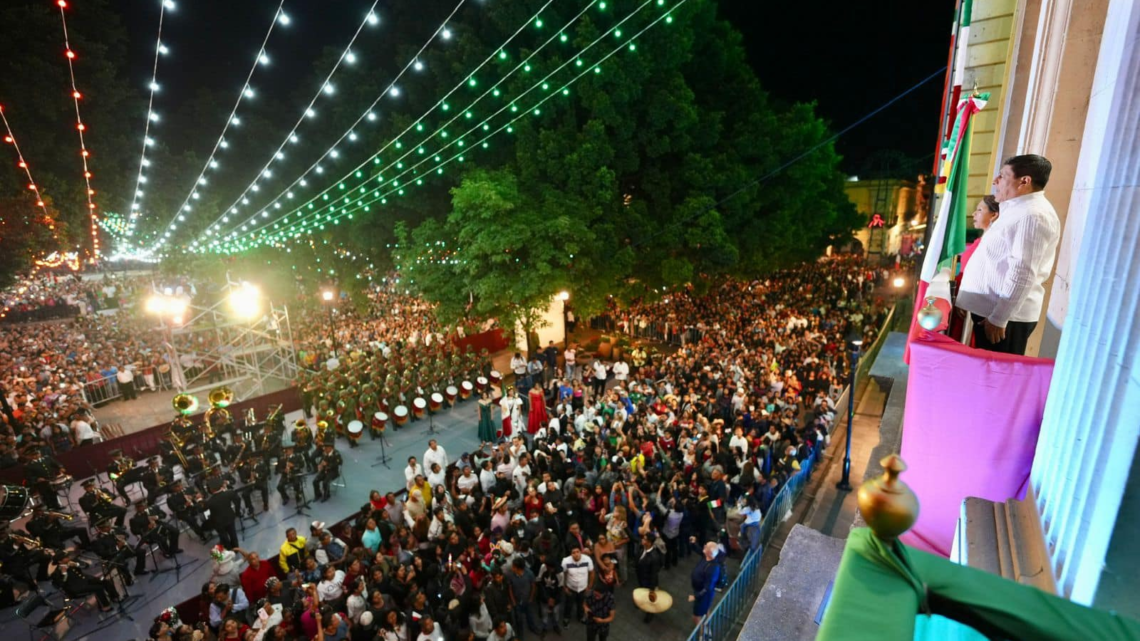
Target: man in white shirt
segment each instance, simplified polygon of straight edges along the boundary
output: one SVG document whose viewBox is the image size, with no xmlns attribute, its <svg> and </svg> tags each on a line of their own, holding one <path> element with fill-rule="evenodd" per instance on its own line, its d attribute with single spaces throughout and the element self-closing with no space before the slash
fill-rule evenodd
<svg viewBox="0 0 1140 641">
<path fill-rule="evenodd" d="M 410 483 L 417 475 L 424 475 L 423 467 L 418 464 L 416 458 L 413 456 L 408 458 L 408 464 L 405 469 L 404 473 L 406 479 L 406 483 Z"/>
<path fill-rule="evenodd" d="M 428 448 L 425 452 L 424 457 L 424 466 L 430 470 L 433 464 L 438 463 L 442 471 L 447 469 L 449 462 L 448 456 L 444 448 L 438 444 L 436 439 L 429 440 Z"/>
<path fill-rule="evenodd" d="M 134 365 L 129 363 L 118 369 L 116 376 L 119 386 L 120 393 L 124 401 L 137 400 L 137 394 L 134 382 Z"/>
<path fill-rule="evenodd" d="M 573 540 L 570 544 L 570 555 L 562 559 L 561 564 L 563 571 L 563 585 L 565 592 L 565 597 L 563 601 L 563 619 L 562 624 L 564 628 L 568 625 L 571 613 L 577 618 L 583 617 L 583 609 L 584 599 L 587 589 L 592 587 L 594 580 L 594 565 L 590 557 L 584 555 L 583 551 L 577 542 Z"/>
<path fill-rule="evenodd" d="M 619 359 L 612 367 L 613 374 L 619 386 L 623 386 L 628 377 L 630 371 L 629 366 L 623 359 Z"/>
<path fill-rule="evenodd" d="M 74 441 L 77 446 L 81 446 L 93 444 L 97 438 L 97 434 L 89 423 L 81 417 L 77 415 L 73 420 L 71 424 L 71 429 Z"/>
<path fill-rule="evenodd" d="M 565 373 L 565 377 L 568 381 L 572 381 L 575 377 L 576 365 L 576 350 L 572 347 L 568 347 L 564 352 Z"/>
<path fill-rule="evenodd" d="M 1051 172 L 1051 162 L 1036 154 L 1007 158 L 993 182 L 993 193 L 1000 206 L 1000 216 L 985 232 L 963 275 L 956 305 L 973 314 L 975 345 L 984 350 L 1021 355 L 1025 353 L 1027 342 L 1040 316 L 1044 295 L 1043 283 L 1052 271 L 1060 233 L 1060 223 L 1056 212 L 1043 193 Z"/>
</svg>

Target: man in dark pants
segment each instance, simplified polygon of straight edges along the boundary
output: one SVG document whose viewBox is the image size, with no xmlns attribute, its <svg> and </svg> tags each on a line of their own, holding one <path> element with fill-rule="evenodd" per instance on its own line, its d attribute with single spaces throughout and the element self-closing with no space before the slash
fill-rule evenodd
<svg viewBox="0 0 1140 641">
<path fill-rule="evenodd" d="M 133 555 L 135 561 L 133 576 L 139 576 L 150 573 L 146 569 L 146 549 L 143 545 L 132 547 L 127 544 L 125 532 L 117 532 L 111 528 L 111 519 L 106 519 L 96 524 L 97 533 L 92 544 L 93 551 L 102 559 L 116 566 L 120 569 L 127 584 L 132 584 L 131 572 L 127 570 L 127 563 Z"/>
<path fill-rule="evenodd" d="M 239 546 L 236 524 L 238 516 L 234 508 L 234 504 L 237 497 L 234 491 L 217 487 L 206 501 L 206 507 L 210 512 L 210 524 L 218 534 L 220 544 L 229 549 Z"/>
<path fill-rule="evenodd" d="M 87 515 L 90 522 L 97 522 L 106 518 L 114 518 L 116 527 L 122 527 L 126 518 L 127 510 L 121 506 L 114 504 L 112 497 L 104 492 L 96 490 L 94 480 L 88 480 L 82 483 L 85 492 L 79 499 L 79 505 Z"/>
<path fill-rule="evenodd" d="M 33 451 L 34 460 L 25 466 L 25 476 L 29 486 L 38 492 L 43 503 L 51 510 L 59 510 L 61 506 L 56 492 L 50 482 L 63 472 L 62 466 L 53 458 L 49 456 L 45 456 L 42 450 L 37 449 Z"/>
<path fill-rule="evenodd" d="M 1020 355 L 1025 353 L 1029 337 L 1040 318 L 1045 294 L 1044 284 L 1052 271 L 1061 231 L 1059 217 L 1044 193 L 1052 168 L 1050 161 L 1041 156 L 1029 154 L 1006 158 L 993 182 L 993 195 L 1000 207 L 1000 215 L 987 229 L 965 268 L 955 305 L 972 314 L 976 347 L 987 350 Z"/>
<path fill-rule="evenodd" d="M 317 474 L 313 481 L 314 495 L 316 499 L 322 502 L 327 501 L 330 497 L 330 483 L 340 475 L 340 468 L 343 462 L 341 455 L 335 449 L 333 440 L 327 439 L 323 445 L 324 452 L 319 459 Z"/>
</svg>

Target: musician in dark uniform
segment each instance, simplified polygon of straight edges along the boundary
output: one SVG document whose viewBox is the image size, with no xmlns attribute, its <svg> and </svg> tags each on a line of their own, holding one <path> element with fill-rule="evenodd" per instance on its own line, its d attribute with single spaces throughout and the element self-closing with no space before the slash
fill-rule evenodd
<svg viewBox="0 0 1140 641">
<path fill-rule="evenodd" d="M 238 498 L 235 492 L 218 485 L 211 489 L 211 495 L 206 501 L 206 507 L 210 512 L 210 526 L 219 534 L 219 542 L 226 548 L 234 548 L 239 546 L 236 524 L 239 512 L 235 510 L 234 505 Z"/>
<path fill-rule="evenodd" d="M 330 497 L 330 483 L 339 476 L 343 459 L 335 447 L 333 438 L 331 434 L 323 443 L 323 454 L 319 457 L 317 474 L 313 482 L 315 497 L 322 502 L 327 501 Z"/>
<path fill-rule="evenodd" d="M 133 459 L 122 455 L 120 450 L 119 455 L 108 465 L 107 470 L 108 476 L 113 479 L 114 485 L 118 493 L 125 501 L 129 503 L 130 499 L 126 489 L 129 485 L 141 481 L 145 468 L 136 467 Z"/>
<path fill-rule="evenodd" d="M 305 503 L 304 495 L 303 476 L 306 463 L 305 455 L 294 452 L 292 446 L 285 445 L 278 464 L 280 473 L 277 489 L 282 497 L 282 505 L 287 505 L 289 501 L 288 488 L 292 488 L 299 503 Z"/>
<path fill-rule="evenodd" d="M 259 435 L 256 435 L 253 440 L 256 447 L 254 451 L 264 457 L 267 461 L 280 455 L 281 437 L 275 424 L 266 423 L 263 427 Z"/>
<path fill-rule="evenodd" d="M 204 541 L 208 538 L 203 527 L 202 509 L 202 500 L 201 495 L 193 495 L 185 490 L 181 480 L 176 480 L 171 483 L 169 495 L 167 499 L 167 506 L 178 519 L 188 524 L 193 532 Z"/>
<path fill-rule="evenodd" d="M 252 515 L 253 510 L 251 502 L 251 496 L 255 490 L 261 495 L 263 511 L 268 511 L 268 480 L 269 472 L 268 455 L 261 451 L 246 455 L 237 470 L 239 478 L 244 484 L 239 491 L 242 495 L 243 500 Z"/>
<path fill-rule="evenodd" d="M 50 512 L 42 506 L 34 506 L 33 515 L 26 525 L 27 530 L 32 536 L 36 537 L 47 547 L 55 549 L 63 549 L 67 541 L 73 538 L 77 538 L 79 547 L 86 550 L 90 545 L 90 539 L 86 528 L 67 526 L 62 523 L 59 514 L 55 512 Z"/>
<path fill-rule="evenodd" d="M 59 553 L 55 559 L 57 566 L 51 577 L 52 583 L 69 597 L 74 598 L 95 595 L 102 610 L 106 612 L 111 610 L 112 601 L 117 601 L 120 597 L 112 581 L 108 578 L 94 578 L 83 573 L 76 565 L 75 561 Z"/>
<path fill-rule="evenodd" d="M 152 504 L 163 494 L 167 493 L 174 476 L 173 471 L 167 466 L 161 463 L 158 457 L 152 457 L 147 460 L 148 466 L 143 474 L 142 481 L 144 487 L 146 491 L 147 501 Z"/>
<path fill-rule="evenodd" d="M 113 497 L 101 490 L 97 489 L 93 480 L 90 479 L 81 483 L 85 493 L 79 498 L 79 505 L 87 515 L 90 522 L 96 522 L 103 519 L 114 518 L 117 527 L 122 527 L 125 521 L 127 513 L 127 509 L 113 503 Z"/>
<path fill-rule="evenodd" d="M 33 452 L 33 460 L 25 466 L 25 474 L 28 486 L 37 492 L 45 505 L 52 510 L 59 510 L 61 505 L 55 490 L 50 483 L 64 472 L 62 465 L 50 456 L 45 456 L 42 450 L 36 448 Z"/>
<path fill-rule="evenodd" d="M 157 544 L 167 557 L 183 551 L 178 545 L 179 530 L 164 520 L 165 515 L 159 506 L 148 507 L 147 501 L 139 501 L 135 503 L 136 512 L 131 518 L 129 524 L 131 532 L 139 538 L 139 546 Z"/>
<path fill-rule="evenodd" d="M 38 581 L 48 578 L 47 569 L 51 558 L 42 548 L 30 549 L 12 537 L 7 524 L 0 523 L 0 565 L 4 573 L 27 584 L 32 589 L 38 589 Z"/>
<path fill-rule="evenodd" d="M 133 556 L 135 560 L 133 575 L 138 576 L 149 574 L 146 568 L 146 548 L 142 546 L 133 546 L 129 545 L 125 531 L 118 528 L 112 529 L 110 519 L 105 519 L 96 523 L 96 534 L 95 539 L 92 543 L 92 549 L 100 558 L 114 566 L 121 571 L 125 582 L 129 585 L 133 582 L 127 564 Z"/>
</svg>

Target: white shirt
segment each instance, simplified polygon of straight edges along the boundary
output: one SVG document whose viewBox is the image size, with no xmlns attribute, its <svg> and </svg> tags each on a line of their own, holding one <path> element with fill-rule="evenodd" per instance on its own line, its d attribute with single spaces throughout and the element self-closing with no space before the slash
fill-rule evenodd
<svg viewBox="0 0 1140 641">
<path fill-rule="evenodd" d="M 119 383 L 128 383 L 133 382 L 134 376 L 132 369 L 134 367 L 129 365 L 118 370 L 117 375 L 117 379 Z"/>
<path fill-rule="evenodd" d="M 495 472 L 491 470 L 484 469 L 480 471 L 480 481 L 483 492 L 486 493 L 490 492 L 496 483 L 497 479 Z"/>
<path fill-rule="evenodd" d="M 72 422 L 71 427 L 77 441 L 82 442 L 89 439 L 95 438 L 96 434 L 89 423 L 81 419 L 77 419 Z"/>
<path fill-rule="evenodd" d="M 459 476 L 456 480 L 457 487 L 463 492 L 468 492 L 479 482 L 479 478 L 474 474 L 467 475 L 465 474 Z"/>
<path fill-rule="evenodd" d="M 1039 320 L 1044 296 L 1044 281 L 1048 278 L 1055 260 L 1060 232 L 1059 218 L 1043 192 L 1038 191 L 1001 202 L 999 217 L 984 234 L 964 273 L 957 301 L 959 307 L 984 317 L 997 327 L 1005 327 L 1008 322 L 1035 322 Z"/>
<path fill-rule="evenodd" d="M 417 463 L 414 467 L 410 465 L 406 466 L 404 474 L 405 474 L 406 482 L 410 483 L 417 475 L 423 475 L 423 467 Z"/>
<path fill-rule="evenodd" d="M 613 365 L 613 372 L 617 381 L 626 381 L 629 373 L 629 365 L 623 361 L 620 360 Z"/>
<path fill-rule="evenodd" d="M 510 364 L 513 372 L 518 376 L 522 376 L 526 374 L 527 361 L 520 357 L 512 357 Z"/>
<path fill-rule="evenodd" d="M 596 360 L 593 365 L 594 373 L 596 380 L 605 380 L 607 377 L 607 372 L 604 364 L 600 360 Z"/>
<path fill-rule="evenodd" d="M 572 556 L 564 557 L 561 564 L 563 571 L 563 578 L 564 586 L 572 592 L 581 592 L 586 589 L 589 578 L 588 574 L 594 570 L 594 566 L 591 558 L 583 554 L 580 561 L 575 561 Z"/>
<path fill-rule="evenodd" d="M 343 584 L 345 577 L 345 572 L 336 569 L 333 579 L 330 581 L 321 580 L 317 586 L 317 591 L 321 602 L 335 601 L 344 593 Z"/>
<path fill-rule="evenodd" d="M 449 462 L 447 454 L 443 446 L 438 444 L 434 450 L 429 447 L 425 452 L 423 458 L 424 467 L 430 470 L 433 463 L 438 463 L 441 470 L 446 470 Z"/>
</svg>

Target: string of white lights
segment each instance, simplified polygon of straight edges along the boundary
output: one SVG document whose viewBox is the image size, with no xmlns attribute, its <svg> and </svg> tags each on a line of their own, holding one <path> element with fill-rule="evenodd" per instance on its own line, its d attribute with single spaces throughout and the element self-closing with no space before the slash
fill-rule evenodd
<svg viewBox="0 0 1140 641">
<path fill-rule="evenodd" d="M 365 120 L 375 122 L 379 118 L 374 109 L 385 96 L 395 97 L 399 95 L 398 83 L 409 69 L 422 70 L 423 65 L 419 58 L 427 48 L 437 37 L 447 41 L 452 37 L 448 24 L 467 0 L 460 0 L 451 12 L 396 76 L 374 100 L 334 143 L 296 179 L 272 199 L 273 206 L 280 208 L 279 200 L 299 185 L 303 187 L 308 183 L 307 177 L 313 173 L 321 174 L 324 170 L 320 163 L 331 157 L 335 158 L 338 154 L 336 147 L 346 140 L 355 141 L 357 137 L 355 130 Z M 234 205 L 229 206 L 191 245 L 196 248 L 203 237 L 218 235 L 219 226 L 229 222 L 230 216 L 238 214 L 240 210 Z M 246 222 L 256 219 L 258 215 L 268 216 L 267 210 L 263 209 L 249 217 Z M 248 204 L 248 198 L 244 192 L 240 204 Z M 306 114 L 311 113 L 311 105 Z M 549 0 L 543 8 L 553 1 Z M 288 140 L 293 140 L 292 134 Z"/>
<path fill-rule="evenodd" d="M 47 211 L 45 202 L 39 186 L 35 181 L 32 175 L 30 165 L 24 157 L 16 137 L 5 114 L 3 106 L 0 104 L 0 120 L 2 120 L 7 133 L 4 139 L 6 143 L 11 144 L 16 152 L 18 160 L 17 164 L 24 172 L 28 180 L 28 189 L 36 194 L 36 205 L 41 209 L 54 238 L 58 240 L 54 222 Z"/>
<path fill-rule="evenodd" d="M 639 13 L 652 2 L 656 1 L 659 7 L 663 5 L 663 0 L 646 0 L 640 6 L 611 27 L 565 62 L 547 74 L 528 89 L 517 96 L 497 111 L 472 127 L 468 131 L 453 137 L 451 141 L 433 153 L 435 160 L 439 160 L 439 153 L 453 146 L 466 147 L 464 140 L 470 134 L 479 130 L 488 131 L 492 120 L 506 111 L 518 112 L 519 110 L 515 103 L 534 91 L 541 89 L 548 92 L 550 88 L 550 79 L 571 64 L 581 66 L 585 64 L 580 57 L 611 35 L 621 37 L 621 27 Z M 384 196 L 400 192 L 399 179 L 416 169 L 425 162 L 429 162 L 432 158 L 427 158 L 404 170 L 403 160 L 414 153 L 417 153 L 418 149 L 409 149 L 404 155 L 388 164 L 387 168 L 395 167 L 404 171 L 395 177 L 383 178 L 383 170 L 378 173 L 381 180 L 381 184 L 386 183 L 395 187 L 392 191 L 385 192 Z M 335 210 L 337 203 L 333 201 L 312 211 L 305 213 L 298 219 L 289 224 L 292 226 L 310 219 L 319 219 L 324 210 Z M 277 221 L 271 220 L 249 231 L 244 237 L 251 237 L 258 232 L 263 230 Z M 559 92 L 565 89 L 560 88 L 538 104 L 543 104 Z M 285 217 L 302 210 L 313 200 L 290 212 Z M 604 61 L 619 51 L 624 47 L 619 47 L 602 59 Z M 667 13 L 658 18 L 671 20 Z M 474 144 L 480 144 L 487 139 L 485 138 Z M 591 65 L 591 69 L 585 71 L 589 72 L 597 65 Z M 511 123 L 515 122 L 519 118 L 514 118 Z M 528 110 L 523 110 L 524 117 Z M 657 24 L 656 20 L 651 24 Z M 638 35 L 644 32 L 643 29 Z"/>
<path fill-rule="evenodd" d="M 156 235 L 156 242 L 147 253 L 152 254 L 157 252 L 169 239 L 173 231 L 177 229 L 177 223 L 185 220 L 185 214 L 193 210 L 189 201 L 199 199 L 197 188 L 208 184 L 205 176 L 208 171 L 219 168 L 216 158 L 218 150 L 229 147 L 225 136 L 231 126 L 237 126 L 241 123 L 236 113 L 244 99 L 254 96 L 250 83 L 252 77 L 258 66 L 270 64 L 265 46 L 278 23 L 286 27 L 290 22 L 290 18 L 283 10 L 284 0 L 280 0 L 272 21 L 268 29 L 232 110 L 223 127 L 222 131 L 217 140 L 195 182 L 177 210 L 171 217 L 164 232 Z"/>
<path fill-rule="evenodd" d="M 330 96 L 336 92 L 331 80 L 342 63 L 355 64 L 356 56 L 352 51 L 353 46 L 366 25 L 376 25 L 380 21 L 374 10 L 380 0 L 374 0 L 363 20 L 333 67 L 318 87 L 316 92 L 291 129 L 271 155 L 263 167 L 255 174 L 254 178 L 243 190 L 231 205 L 221 210 L 222 212 L 211 225 L 215 224 L 225 216 L 227 212 L 236 212 L 245 204 L 249 202 L 249 194 L 260 190 L 259 182 L 263 179 L 268 180 L 273 178 L 272 167 L 274 163 L 285 159 L 284 148 L 290 144 L 297 144 L 300 140 L 296 134 L 306 119 L 315 117 L 314 105 L 323 95 Z"/>
<path fill-rule="evenodd" d="M 68 6 L 67 0 L 57 0 L 62 23 L 66 57 L 67 61 L 80 143 L 80 148 L 89 214 L 92 240 L 92 257 L 98 257 L 100 253 L 100 247 L 98 233 L 98 220 L 96 212 L 96 206 L 93 199 L 95 193 L 91 185 L 92 173 L 89 168 L 88 163 L 89 151 L 86 146 L 84 136 L 86 128 L 81 116 L 79 104 L 82 94 L 78 91 L 75 77 L 73 61 L 78 57 L 70 45 L 65 10 Z"/>
<path fill-rule="evenodd" d="M 507 46 L 533 23 L 541 28 L 542 23 L 540 15 L 552 2 L 547 2 L 504 42 L 494 49 L 492 53 L 433 105 L 395 137 L 357 166 L 304 203 L 284 215 L 286 217 L 324 196 L 336 186 L 375 160 L 390 147 L 394 145 L 401 146 L 400 140 L 412 130 L 423 131 L 422 122 L 437 109 L 450 110 L 447 99 L 462 88 L 477 85 L 475 77 L 482 68 L 496 58 L 505 59 Z M 433 138 L 457 120 L 464 117 L 470 118 L 470 110 L 487 96 L 500 94 L 498 87 L 520 70 L 530 71 L 529 62 L 551 43 L 557 40 L 563 42 L 569 40 L 564 31 L 578 20 L 591 8 L 605 0 L 591 0 L 579 13 L 569 20 L 559 29 L 553 31 L 553 35 L 545 41 L 464 109 L 456 110 L 456 115 L 420 144 Z M 270 205 L 237 225 L 227 238 L 231 240 L 240 228 L 256 221 L 258 217 L 269 218 L 271 208 L 280 209 L 279 199 L 283 195 L 292 199 L 292 192 L 287 189 L 276 197 Z M 265 221 L 270 225 L 279 219 Z M 220 241 L 216 240 L 212 245 L 217 245 Z"/>
<path fill-rule="evenodd" d="M 667 13 L 658 17 L 614 49 L 533 105 L 472 144 L 473 149 L 486 144 L 489 139 L 503 132 L 512 133 L 513 125 L 529 115 L 540 115 L 540 107 L 559 95 L 568 95 L 569 87 L 583 77 L 591 73 L 600 73 L 602 64 L 625 49 L 635 51 L 635 40 L 662 21 L 671 21 L 671 16 Z M 374 203 L 402 190 L 397 186 L 381 194 L 374 195 L 371 200 L 365 201 L 365 197 L 358 198 L 354 203 L 355 207 L 351 209 L 346 207 L 335 217 L 327 221 L 335 224 L 341 219 L 347 217 L 351 219 L 354 214 Z M 428 169 L 424 174 L 442 173 L 443 167 L 454 162 L 464 162 L 466 152 L 458 151 L 451 157 L 441 161 L 436 160 L 438 164 Z M 411 172 L 430 159 L 426 158 L 408 169 L 404 173 Z M 680 0 L 669 11 L 673 12 L 688 0 Z M 477 128 L 473 128 L 466 133 L 472 133 Z"/>
<path fill-rule="evenodd" d="M 152 143 L 150 136 L 150 125 L 158 121 L 158 117 L 154 110 L 154 103 L 155 95 L 159 89 L 157 81 L 157 72 L 159 60 L 165 48 L 162 39 L 162 34 L 165 14 L 167 10 L 174 10 L 175 6 L 174 0 L 160 0 L 160 11 L 158 21 L 158 27 L 152 71 L 152 75 L 149 85 L 149 95 L 146 119 L 144 125 L 144 133 L 134 193 L 129 211 L 130 226 L 128 230 L 128 236 L 133 234 L 137 218 L 141 215 L 141 210 L 140 200 L 145 196 L 141 186 L 147 182 L 144 170 L 151 164 L 147 157 L 147 149 Z"/>
</svg>

